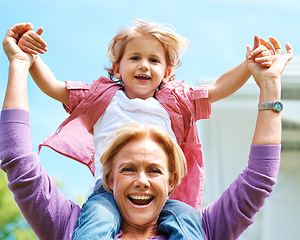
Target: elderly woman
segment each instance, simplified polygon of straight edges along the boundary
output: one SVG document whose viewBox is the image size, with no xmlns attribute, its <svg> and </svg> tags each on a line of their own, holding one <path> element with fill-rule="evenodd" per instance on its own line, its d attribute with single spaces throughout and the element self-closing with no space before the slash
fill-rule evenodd
<svg viewBox="0 0 300 240">
<path fill-rule="evenodd" d="M 25 54 L 19 49 L 16 43 L 21 35 L 28 30 L 29 24 L 18 24 L 9 29 L 3 43 L 5 52 L 10 62 L 7 88 L 1 115 L 0 132 L 0 147 L 1 167 L 7 174 L 10 188 L 24 216 L 36 234 L 41 239 L 71 239 L 81 210 L 79 206 L 67 199 L 59 191 L 53 181 L 39 164 L 38 154 L 32 151 L 27 90 L 27 77 L 33 56 Z M 155 128 L 138 125 L 126 125 L 116 133 L 114 139 L 106 149 L 101 159 L 104 168 L 105 186 L 114 196 L 122 219 L 121 231 L 114 239 L 169 239 L 163 229 L 159 229 L 157 221 L 161 211 L 169 195 L 180 182 L 185 173 L 185 161 L 181 151 L 168 135 Z M 219 200 L 205 208 L 198 214 L 199 222 L 195 228 L 199 228 L 203 234 L 196 239 L 236 239 L 253 221 L 254 215 L 264 203 L 264 199 L 270 195 L 276 180 L 280 162 L 281 124 L 280 109 L 280 82 L 281 74 L 286 64 L 292 57 L 292 47 L 287 43 L 287 54 L 283 55 L 281 47 L 278 41 L 272 38 L 270 40 L 274 48 L 273 64 L 268 70 L 256 64 L 251 58 L 251 47 L 247 48 L 248 65 L 260 89 L 260 105 L 262 110 L 258 112 L 257 121 L 250 152 L 248 166 L 243 172 L 222 195 Z"/>
</svg>

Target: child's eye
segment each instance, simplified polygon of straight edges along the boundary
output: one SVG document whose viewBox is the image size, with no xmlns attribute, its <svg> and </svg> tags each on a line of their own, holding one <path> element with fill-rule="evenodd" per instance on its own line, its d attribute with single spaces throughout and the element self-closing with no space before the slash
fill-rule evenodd
<svg viewBox="0 0 300 240">
<path fill-rule="evenodd" d="M 130 60 L 135 60 L 133 61 L 139 60 L 139 57 L 135 56 L 133 57 L 131 57 Z"/>
<path fill-rule="evenodd" d="M 159 60 L 154 58 L 152 58 L 151 57 L 150 62 L 155 63 L 159 63 Z"/>
</svg>

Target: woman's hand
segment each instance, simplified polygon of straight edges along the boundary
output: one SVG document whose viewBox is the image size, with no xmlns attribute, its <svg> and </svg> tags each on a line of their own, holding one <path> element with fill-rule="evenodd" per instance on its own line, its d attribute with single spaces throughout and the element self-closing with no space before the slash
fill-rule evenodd
<svg viewBox="0 0 300 240">
<path fill-rule="evenodd" d="M 271 43 L 267 47 L 272 53 L 271 57 L 272 63 L 269 68 L 264 67 L 257 63 L 253 59 L 253 55 L 251 47 L 247 45 L 247 60 L 249 69 L 253 76 L 256 82 L 260 89 L 259 102 L 272 102 L 277 101 L 281 99 L 281 76 L 284 69 L 287 63 L 293 56 L 293 51 L 291 46 L 288 42 L 286 45 L 286 54 L 284 54 L 280 44 L 276 38 L 270 37 L 269 39 Z M 272 110 L 259 110 L 258 113 L 256 126 L 252 142 L 252 144 L 259 145 L 277 145 L 281 144 L 281 114 Z"/>
<path fill-rule="evenodd" d="M 32 30 L 32 25 L 29 23 L 19 23 L 21 24 L 16 24 L 10 28 L 7 32 L 5 37 L 3 41 L 3 47 L 4 51 L 7 56 L 10 63 L 14 62 L 15 61 L 20 61 L 27 64 L 29 69 L 36 57 L 36 55 L 24 53 L 20 48 L 18 45 L 18 42 L 22 35 L 26 32 L 30 30 Z"/>
<path fill-rule="evenodd" d="M 267 44 L 267 48 L 272 52 L 271 60 L 272 58 L 272 65 L 268 68 L 264 67 L 256 62 L 255 61 L 252 56 L 253 55 L 251 46 L 247 46 L 247 52 L 246 56 L 248 64 L 248 67 L 255 80 L 261 91 L 261 97 L 264 97 L 265 94 L 273 96 L 274 100 L 280 100 L 281 79 L 281 75 L 288 61 L 292 59 L 293 55 L 293 49 L 289 43 L 286 44 L 286 54 L 284 54 L 280 44 L 278 40 L 273 37 L 268 38 L 272 44 Z M 265 98 L 260 100 L 265 101 Z M 262 38 L 261 41 L 265 41 Z"/>
<path fill-rule="evenodd" d="M 29 69 L 34 61 L 36 55 L 24 53 L 17 44 L 22 35 L 26 32 L 32 29 L 32 25 L 28 23 L 21 23 L 15 25 L 8 30 L 5 37 L 3 41 L 3 47 L 4 51 L 7 56 L 10 63 L 9 68 L 8 80 L 7 85 L 5 97 L 3 103 L 3 109 L 20 109 L 29 110 L 28 96 L 27 91 L 27 78 Z"/>
</svg>

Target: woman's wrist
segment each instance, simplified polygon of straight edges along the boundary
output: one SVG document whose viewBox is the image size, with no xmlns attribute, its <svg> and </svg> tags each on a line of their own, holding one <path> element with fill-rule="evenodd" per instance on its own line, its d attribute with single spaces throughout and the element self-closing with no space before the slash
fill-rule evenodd
<svg viewBox="0 0 300 240">
<path fill-rule="evenodd" d="M 27 82 L 28 70 L 31 64 L 27 61 L 18 59 L 13 59 L 15 60 L 10 61 L 9 70 L 8 80 L 5 98 L 3 104 L 3 109 L 7 109 L 12 108 L 20 109 L 29 110 L 28 98 L 27 93 Z"/>
<path fill-rule="evenodd" d="M 279 78 L 275 78 L 277 79 L 265 79 L 260 86 L 260 89 L 259 102 L 270 102 L 277 101 L 281 99 L 281 79 Z"/>
<path fill-rule="evenodd" d="M 22 59 L 15 58 L 17 59 L 10 60 L 10 62 L 9 67 L 15 69 L 24 70 L 28 72 L 30 67 L 31 67 L 31 64 L 28 60 Z"/>
</svg>

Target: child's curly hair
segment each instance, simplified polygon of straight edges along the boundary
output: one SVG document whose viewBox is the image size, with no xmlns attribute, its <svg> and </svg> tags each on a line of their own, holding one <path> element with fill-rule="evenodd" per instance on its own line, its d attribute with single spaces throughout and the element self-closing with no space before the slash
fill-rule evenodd
<svg viewBox="0 0 300 240">
<path fill-rule="evenodd" d="M 171 25 L 167 26 L 155 23 L 146 22 L 140 19 L 135 19 L 137 23 L 130 27 L 120 30 L 117 34 L 111 41 L 108 48 L 108 56 L 112 65 L 121 61 L 127 43 L 133 39 L 142 35 L 149 35 L 160 41 L 163 45 L 165 50 L 167 65 L 173 69 L 178 68 L 181 63 L 180 59 L 183 54 L 185 50 L 189 49 L 190 45 L 189 41 L 181 35 L 177 34 L 175 30 Z M 114 80 L 114 74 L 113 67 L 111 66 L 106 68 L 105 68 L 108 72 L 110 79 Z M 175 74 L 171 74 L 169 80 L 173 80 Z"/>
</svg>

